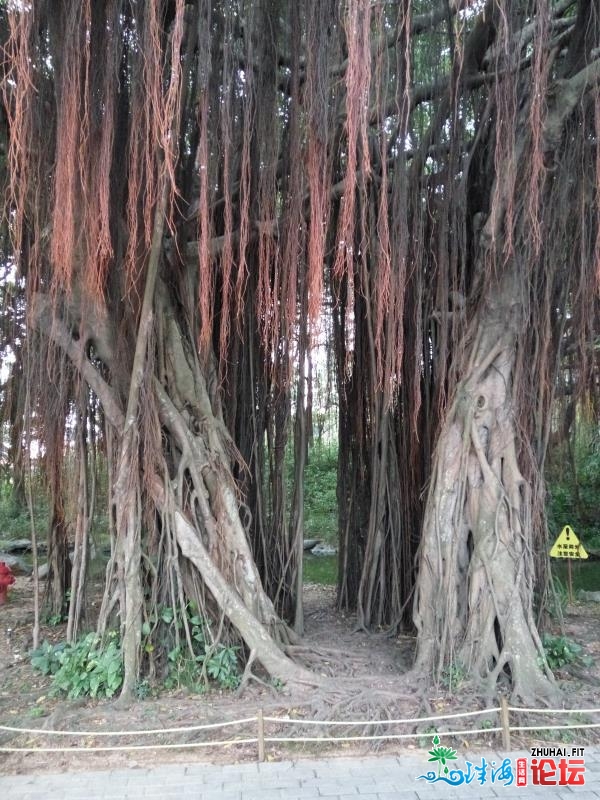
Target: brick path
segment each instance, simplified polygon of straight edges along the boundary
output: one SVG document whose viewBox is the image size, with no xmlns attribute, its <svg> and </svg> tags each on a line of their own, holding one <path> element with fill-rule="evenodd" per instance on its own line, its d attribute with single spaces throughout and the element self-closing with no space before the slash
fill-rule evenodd
<svg viewBox="0 0 600 800">
<path fill-rule="evenodd" d="M 546 798 L 553 800 L 600 800 L 600 748 L 585 748 L 586 782 L 582 787 L 556 786 L 506 787 L 500 784 L 480 786 L 476 781 L 466 786 L 450 787 L 441 783 L 429 784 L 415 778 L 432 766 L 427 764 L 424 751 L 412 752 L 396 757 L 337 758 L 263 763 L 246 763 L 231 765 L 212 765 L 204 763 L 175 764 L 150 768 L 117 769 L 103 772 L 75 772 L 59 774 L 0 776 L 0 797 L 9 800 L 160 800 L 171 798 L 203 800 L 367 800 L 435 800 L 439 798 L 479 798 L 508 796 L 515 798 Z M 499 765 L 504 757 L 492 752 L 470 754 L 459 751 L 458 766 L 464 768 L 464 758 L 480 765 L 482 754 L 489 763 L 495 759 Z M 509 753 L 511 759 L 530 753 Z"/>
</svg>

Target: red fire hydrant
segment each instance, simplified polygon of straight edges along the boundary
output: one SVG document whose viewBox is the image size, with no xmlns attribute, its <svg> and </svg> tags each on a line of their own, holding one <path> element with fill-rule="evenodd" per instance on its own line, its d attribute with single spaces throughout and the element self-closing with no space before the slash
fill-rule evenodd
<svg viewBox="0 0 600 800">
<path fill-rule="evenodd" d="M 15 578 L 9 566 L 4 562 L 0 561 L 0 605 L 4 604 L 7 599 L 8 588 L 15 582 Z"/>
</svg>

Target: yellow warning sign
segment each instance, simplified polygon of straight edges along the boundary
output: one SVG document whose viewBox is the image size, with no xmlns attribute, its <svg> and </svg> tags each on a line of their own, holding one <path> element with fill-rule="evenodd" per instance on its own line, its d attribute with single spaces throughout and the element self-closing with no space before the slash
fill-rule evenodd
<svg viewBox="0 0 600 800">
<path fill-rule="evenodd" d="M 587 559 L 588 555 L 572 528 L 567 524 L 562 530 L 555 542 L 550 551 L 550 556 L 560 558 Z"/>
</svg>

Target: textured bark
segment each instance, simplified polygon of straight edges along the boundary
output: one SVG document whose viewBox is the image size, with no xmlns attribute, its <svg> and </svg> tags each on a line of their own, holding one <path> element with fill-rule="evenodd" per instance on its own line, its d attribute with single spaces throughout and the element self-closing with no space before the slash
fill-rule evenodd
<svg viewBox="0 0 600 800">
<path fill-rule="evenodd" d="M 176 317 L 167 287 L 160 282 L 155 302 L 159 334 L 157 350 L 161 355 L 156 375 L 146 378 L 146 403 L 155 403 L 163 430 L 159 435 L 163 450 L 157 463 L 163 463 L 168 472 L 146 474 L 144 491 L 162 520 L 163 531 L 171 531 L 182 554 L 196 571 L 212 598 L 203 608 L 207 614 L 226 617 L 237 630 L 256 660 L 270 673 L 284 681 L 319 683 L 318 678 L 296 664 L 285 655 L 285 645 L 294 639 L 292 633 L 278 616 L 261 583 L 240 517 L 239 503 L 231 470 L 231 457 L 235 450 L 224 425 L 216 392 L 217 388 L 203 370 L 197 357 L 186 342 L 181 321 Z M 139 674 L 139 645 L 141 634 L 142 597 L 135 589 L 141 585 L 141 571 L 133 572 L 141 557 L 142 539 L 129 533 L 141 529 L 142 519 L 139 501 L 129 493 L 126 503 L 116 485 L 113 498 L 118 518 L 128 534 L 119 533 L 109 572 L 115 579 L 107 581 L 102 628 L 117 602 L 129 626 L 123 635 L 130 637 L 124 663 L 130 682 L 122 697 L 129 697 Z M 123 442 L 123 414 L 111 388 L 82 354 L 81 349 L 91 342 L 104 353 L 109 368 L 114 365 L 109 342 L 97 340 L 101 329 L 91 314 L 81 321 L 83 328 L 79 343 L 73 341 L 64 322 L 56 317 L 46 331 L 76 362 L 84 375 L 89 375 L 117 437 Z M 38 324 L 47 317 L 47 304 L 40 298 Z M 139 423 L 133 420 L 132 426 L 139 442 Z"/>
<path fill-rule="evenodd" d="M 513 392 L 513 372 L 519 335 L 522 329 L 522 287 L 515 268 L 495 284 L 488 300 L 481 305 L 473 330 L 473 340 L 466 353 L 459 382 L 437 444 L 420 548 L 418 587 L 414 613 L 418 636 L 416 670 L 440 680 L 455 665 L 479 685 L 487 696 L 493 697 L 498 685 L 507 684 L 514 698 L 526 703 L 555 700 L 558 692 L 546 663 L 533 615 L 533 570 L 530 490 L 519 470 L 517 455 L 519 441 Z"/>
</svg>

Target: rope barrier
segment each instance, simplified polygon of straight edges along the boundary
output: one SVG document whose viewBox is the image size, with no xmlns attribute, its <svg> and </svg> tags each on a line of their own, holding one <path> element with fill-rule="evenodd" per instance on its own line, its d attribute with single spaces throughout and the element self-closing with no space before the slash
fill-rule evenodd
<svg viewBox="0 0 600 800">
<path fill-rule="evenodd" d="M 281 725 L 346 726 L 384 726 L 433 722 L 442 720 L 474 717 L 492 713 L 501 713 L 503 708 L 493 707 L 475 711 L 390 720 L 365 720 L 335 721 L 263 716 L 261 709 L 257 716 L 193 726 L 140 730 L 118 731 L 62 731 L 0 725 L 0 730 L 11 733 L 45 736 L 104 737 L 160 735 L 219 729 L 258 722 L 258 737 L 226 740 L 163 744 L 59 747 L 0 747 L 1 753 L 80 753 L 182 749 L 258 744 L 264 759 L 264 743 L 314 743 L 421 739 L 429 733 L 421 732 L 412 733 L 335 736 L 264 736 L 264 722 Z M 599 729 L 600 723 L 582 723 L 563 725 L 509 726 L 507 716 L 500 726 L 481 729 L 443 731 L 441 735 L 462 737 L 495 733 L 559 730 Z M 600 708 L 582 709 L 540 709 L 509 706 L 503 700 L 505 710 L 518 713 L 539 714 L 600 714 Z"/>
<path fill-rule="evenodd" d="M 318 743 L 333 742 L 362 741 L 379 740 L 392 740 L 417 739 L 429 736 L 431 734 L 422 733 L 369 735 L 363 736 L 321 737 L 265 737 L 264 741 L 273 743 L 280 742 L 320 742 Z M 442 736 L 460 736 L 492 733 L 502 731 L 502 727 L 495 727 L 487 729 L 452 731 L 443 731 Z"/>
<path fill-rule="evenodd" d="M 509 706 L 507 710 L 511 711 L 523 713 L 552 714 L 567 714 L 584 713 L 589 714 L 596 713 L 600 714 L 600 708 L 582 709 L 546 709 L 524 708 Z"/>
<path fill-rule="evenodd" d="M 87 753 L 98 752 L 121 751 L 159 750 L 193 748 L 225 746 L 229 745 L 256 744 L 258 740 L 257 738 L 249 738 L 245 739 L 171 744 L 141 745 L 104 746 L 98 747 L 28 748 L 22 748 L 0 747 L 0 752 L 11 753 Z"/>
<path fill-rule="evenodd" d="M 202 730 L 209 730 L 253 723 L 257 722 L 257 716 L 240 719 L 192 726 L 152 729 L 112 731 L 67 731 L 0 725 L 0 731 L 16 733 L 46 736 L 102 737 L 137 736 L 195 732 Z M 425 723 L 450 719 L 474 717 L 499 712 L 498 706 L 480 710 L 424 717 L 383 720 L 322 720 L 264 716 L 264 722 L 279 724 L 326 726 L 344 726 L 342 727 L 381 725 L 385 726 L 416 723 Z M 600 714 L 600 708 L 578 709 L 540 709 L 509 706 L 508 710 L 512 712 L 546 714 Z M 559 729 L 586 727 L 600 727 L 594 724 L 588 725 L 578 724 L 567 726 L 559 726 Z M 531 730 L 540 729 L 540 726 L 520 728 L 511 726 L 511 730 Z"/>
<path fill-rule="evenodd" d="M 600 728 L 600 723 L 580 723 L 582 724 L 564 725 L 532 726 L 528 726 L 510 727 L 511 732 L 539 730 L 576 730 L 582 728 Z"/>
<path fill-rule="evenodd" d="M 276 723 L 281 722 L 292 724 L 305 725 L 349 726 L 364 726 L 376 724 L 381 725 L 408 724 L 417 722 L 420 723 L 449 719 L 469 717 L 499 712 L 498 707 L 494 707 L 475 711 L 417 718 L 410 718 L 391 720 L 362 720 L 340 721 L 336 720 L 332 721 L 320 720 L 305 720 L 300 718 L 264 717 L 264 722 L 272 722 Z"/>
<path fill-rule="evenodd" d="M 18 733 L 26 733 L 38 735 L 77 736 L 81 737 L 94 736 L 102 736 L 106 737 L 113 736 L 158 735 L 156 734 L 179 733 L 194 732 L 200 730 L 206 730 L 233 726 L 256 722 L 256 717 L 249 717 L 244 719 L 186 727 L 166 728 L 146 730 L 114 731 L 69 731 L 14 727 L 8 726 L 0 725 L 0 730 Z"/>
</svg>

